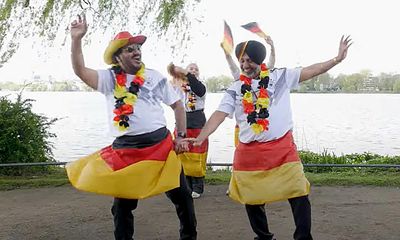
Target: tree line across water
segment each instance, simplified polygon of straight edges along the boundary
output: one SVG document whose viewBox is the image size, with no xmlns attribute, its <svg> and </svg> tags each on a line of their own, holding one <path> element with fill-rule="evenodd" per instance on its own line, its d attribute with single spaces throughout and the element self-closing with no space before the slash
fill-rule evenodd
<svg viewBox="0 0 400 240">
<path fill-rule="evenodd" d="M 368 70 L 365 70 L 358 73 L 348 74 L 340 74 L 337 76 L 333 76 L 328 73 L 323 74 L 301 84 L 297 92 L 304 93 L 310 92 L 337 93 L 400 93 L 400 74 L 390 73 L 381 73 L 375 76 Z M 94 91 L 79 80 L 68 80 L 58 81 L 54 79 L 47 80 L 34 80 L 31 82 L 22 84 L 13 82 L 4 82 L 0 83 L 0 90 L 20 91 L 22 89 L 29 91 Z M 233 81 L 232 77 L 221 75 L 208 78 L 204 80 L 207 87 L 207 91 L 212 93 L 224 91 L 226 89 L 231 85 Z"/>
<path fill-rule="evenodd" d="M 387 93 L 400 93 L 400 74 L 386 73 L 382 73 L 376 76 L 372 75 L 369 70 L 365 70 L 358 73 L 348 74 L 340 74 L 335 77 L 327 73 L 318 76 L 308 81 L 301 83 L 297 92 L 305 93 L 310 92 L 323 92 L 362 93 L 376 93 L 380 92 Z M 231 77 L 220 75 L 222 76 L 208 78 L 205 82 L 207 86 L 207 90 L 210 92 L 217 92 L 222 91 L 227 88 L 232 84 L 232 79 Z"/>
</svg>

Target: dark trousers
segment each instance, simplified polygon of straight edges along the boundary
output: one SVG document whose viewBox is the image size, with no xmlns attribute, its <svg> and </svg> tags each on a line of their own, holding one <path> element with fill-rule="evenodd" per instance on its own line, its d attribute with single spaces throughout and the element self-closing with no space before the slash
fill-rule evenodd
<svg viewBox="0 0 400 240">
<path fill-rule="evenodd" d="M 303 196 L 294 198 L 288 200 L 291 206 L 292 211 L 296 229 L 292 237 L 296 240 L 312 240 L 311 231 L 311 206 L 309 201 L 308 196 Z M 270 240 L 274 239 L 273 234 L 269 231 L 266 213 L 265 210 L 265 204 L 261 205 L 245 205 L 250 224 L 253 230 L 257 236 L 254 240 Z"/>
<path fill-rule="evenodd" d="M 192 197 L 190 191 L 187 187 L 187 184 L 182 170 L 180 178 L 180 187 L 174 189 L 166 192 L 167 197 L 170 199 L 175 206 L 178 217 L 180 221 L 180 240 L 197 240 L 196 224 L 197 225 Z M 138 200 L 132 199 L 115 198 L 111 211 L 114 218 L 114 227 L 115 225 L 114 235 L 116 240 L 132 240 L 134 232 L 134 218 L 132 211 L 137 208 Z"/>
<path fill-rule="evenodd" d="M 186 176 L 186 180 L 189 188 L 190 188 L 191 191 L 201 194 L 204 192 L 204 177 L 198 177 Z"/>
</svg>

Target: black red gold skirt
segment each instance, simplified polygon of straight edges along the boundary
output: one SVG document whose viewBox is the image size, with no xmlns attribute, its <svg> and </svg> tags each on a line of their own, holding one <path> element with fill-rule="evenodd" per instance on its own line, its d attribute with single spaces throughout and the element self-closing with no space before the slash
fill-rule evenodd
<svg viewBox="0 0 400 240">
<path fill-rule="evenodd" d="M 201 146 L 190 146 L 189 151 L 178 155 L 178 157 L 182 163 L 185 175 L 193 177 L 204 177 L 206 172 L 206 165 L 208 150 L 208 139 L 206 139 Z M 203 109 L 194 111 L 186 112 L 187 132 L 187 137 L 192 138 L 196 138 L 200 133 L 202 129 L 206 122 L 206 118 Z"/>
<path fill-rule="evenodd" d="M 66 168 L 69 179 L 72 185 L 76 188 L 80 190 L 122 198 L 135 199 L 141 199 L 162 193 L 175 188 L 179 186 L 179 177 L 181 170 L 181 164 L 173 149 L 173 141 L 170 133 L 161 141 L 153 145 L 141 148 L 120 148 L 116 149 L 111 146 L 106 147 L 88 156 L 67 164 Z"/>
<path fill-rule="evenodd" d="M 293 141 L 293 137 L 290 130 L 286 135 L 279 139 L 267 142 L 253 142 L 246 144 L 240 142 L 236 148 L 234 158 L 233 169 L 228 192 L 230 198 L 243 204 L 250 204 L 252 205 L 270 203 L 296 197 L 308 195 L 310 190 L 310 185 L 304 174 L 303 166 L 297 152 L 296 146 Z"/>
<path fill-rule="evenodd" d="M 178 153 L 178 157 L 181 162 L 183 166 L 184 173 L 186 176 L 199 177 L 204 177 L 206 172 L 206 165 L 208 150 L 208 138 L 199 146 L 194 146 L 190 145 L 189 150 L 190 151 L 179 154 Z M 200 133 L 202 129 L 187 129 L 187 138 L 196 138 Z"/>
</svg>

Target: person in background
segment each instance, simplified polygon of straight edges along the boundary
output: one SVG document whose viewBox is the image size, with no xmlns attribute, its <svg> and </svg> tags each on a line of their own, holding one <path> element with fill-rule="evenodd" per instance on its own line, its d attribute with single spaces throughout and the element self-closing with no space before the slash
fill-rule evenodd
<svg viewBox="0 0 400 240">
<path fill-rule="evenodd" d="M 235 81 L 239 80 L 240 74 L 240 70 L 239 68 L 234 61 L 230 53 L 225 50 L 222 43 L 221 44 L 221 48 L 223 49 L 227 63 L 228 63 L 234 82 Z M 270 45 L 270 54 L 268 63 L 266 65 L 268 69 L 273 69 L 275 66 L 275 49 L 274 44 L 272 39 L 268 34 L 264 39 L 267 44 Z M 235 124 L 234 137 L 234 145 L 237 146 L 239 142 L 238 133 L 239 135 L 239 126 Z"/>
<path fill-rule="evenodd" d="M 104 70 L 96 70 L 86 67 L 83 56 L 81 42 L 87 31 L 87 24 L 85 18 L 78 17 L 71 25 L 71 56 L 73 69 L 76 75 L 90 87 L 104 94 L 106 100 L 110 130 L 115 139 L 111 146 L 106 147 L 88 156 L 68 164 L 66 168 L 70 180 L 73 186 L 81 190 L 114 196 L 114 201 L 111 211 L 114 218 L 114 237 L 118 240 L 132 240 L 134 235 L 134 218 L 132 211 L 136 209 L 139 200 L 165 192 L 174 205 L 180 222 L 180 240 L 193 240 L 197 239 L 196 220 L 193 201 L 183 173 L 181 164 L 175 152 L 179 153 L 188 149 L 188 144 L 181 140 L 186 136 L 186 123 L 184 107 L 178 96 L 167 79 L 155 70 L 146 68 L 142 60 L 141 49 L 147 38 L 142 35 L 132 35 L 126 31 L 118 33 L 105 50 L 104 62 L 112 67 Z M 166 121 L 161 103 L 168 105 L 173 109 L 175 115 L 177 134 L 174 140 L 166 127 Z M 155 233 L 152 239 L 160 237 Z"/>
<path fill-rule="evenodd" d="M 206 93 L 206 87 L 199 79 L 199 69 L 197 63 L 190 63 L 185 69 L 181 67 L 170 64 L 168 67 L 168 72 L 173 76 L 172 80 L 172 84 L 179 95 L 181 100 L 184 104 L 186 115 L 187 128 L 186 132 L 188 138 L 193 138 L 197 137 L 206 122 L 206 118 L 204 113 L 204 109 Z M 206 164 L 208 149 L 208 141 L 207 139 L 199 146 L 189 146 L 189 150 L 178 155 L 178 157 L 182 162 L 186 178 L 189 186 L 192 191 L 192 198 L 199 198 L 204 191 L 204 179 L 206 172 Z"/>
<path fill-rule="evenodd" d="M 197 138 L 185 140 L 195 145 L 199 145 L 213 133 L 226 118 L 235 116 L 236 121 L 239 126 L 239 143 L 235 150 L 231 179 L 227 193 L 230 198 L 244 205 L 252 228 L 258 240 L 273 240 L 273 235 L 269 230 L 265 208 L 265 204 L 278 201 L 288 200 L 291 207 L 296 228 L 292 238 L 296 240 L 312 240 L 311 229 L 311 205 L 308 197 L 310 190 L 310 185 L 304 174 L 303 167 L 292 136 L 293 122 L 290 101 L 290 90 L 297 88 L 300 83 L 326 72 L 344 60 L 347 56 L 348 48 L 352 45 L 350 37 L 341 37 L 337 55 L 331 59 L 302 68 L 296 68 L 292 69 L 284 68 L 269 70 L 263 62 L 266 56 L 266 48 L 262 43 L 255 41 L 242 42 L 236 46 L 235 53 L 239 61 L 242 72 L 238 79 L 225 93 L 218 108 L 211 116 Z"/>
</svg>

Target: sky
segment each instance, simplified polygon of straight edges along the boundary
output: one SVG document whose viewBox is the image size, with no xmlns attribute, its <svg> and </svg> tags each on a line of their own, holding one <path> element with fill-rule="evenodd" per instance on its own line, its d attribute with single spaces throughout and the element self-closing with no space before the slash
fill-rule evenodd
<svg viewBox="0 0 400 240">
<path fill-rule="evenodd" d="M 349 50 L 347 58 L 341 63 L 328 72 L 333 75 L 354 73 L 364 70 L 371 70 L 374 75 L 384 72 L 389 73 L 400 73 L 400 33 L 398 25 L 400 23 L 399 2 L 395 0 L 367 0 L 363 1 L 347 0 L 324 1 L 318 0 L 281 0 L 277 1 L 261 0 L 248 0 L 244 1 L 228 0 L 202 0 L 194 14 L 203 16 L 203 22 L 195 25 L 191 30 L 192 36 L 191 46 L 187 49 L 181 49 L 189 56 L 183 60 L 173 58 L 169 52 L 166 44 L 152 36 L 148 36 L 148 40 L 142 48 L 142 58 L 147 66 L 166 74 L 166 66 L 171 62 L 184 66 L 195 61 L 199 66 L 202 78 L 221 75 L 229 75 L 229 69 L 222 50 L 219 45 L 223 37 L 223 20 L 227 21 L 231 28 L 235 44 L 249 39 L 263 41 L 258 36 L 239 27 L 247 23 L 255 21 L 268 34 L 272 37 L 276 50 L 276 67 L 291 67 L 306 66 L 334 58 L 337 54 L 340 37 L 344 35 L 351 35 L 353 43 Z M 39 75 L 45 78 L 50 75 L 61 80 L 76 79 L 70 63 L 70 42 L 68 36 L 65 46 L 58 46 L 48 50 L 49 54 L 38 56 L 37 48 L 32 50 L 29 38 L 15 56 L 0 69 L 0 81 L 9 81 L 20 82 L 24 79 L 31 79 L 33 75 Z M 103 52 L 113 35 L 102 35 L 88 46 L 84 46 L 85 61 L 87 66 L 96 69 L 108 68 L 102 61 Z M 134 28 L 126 30 L 136 33 Z"/>
</svg>

